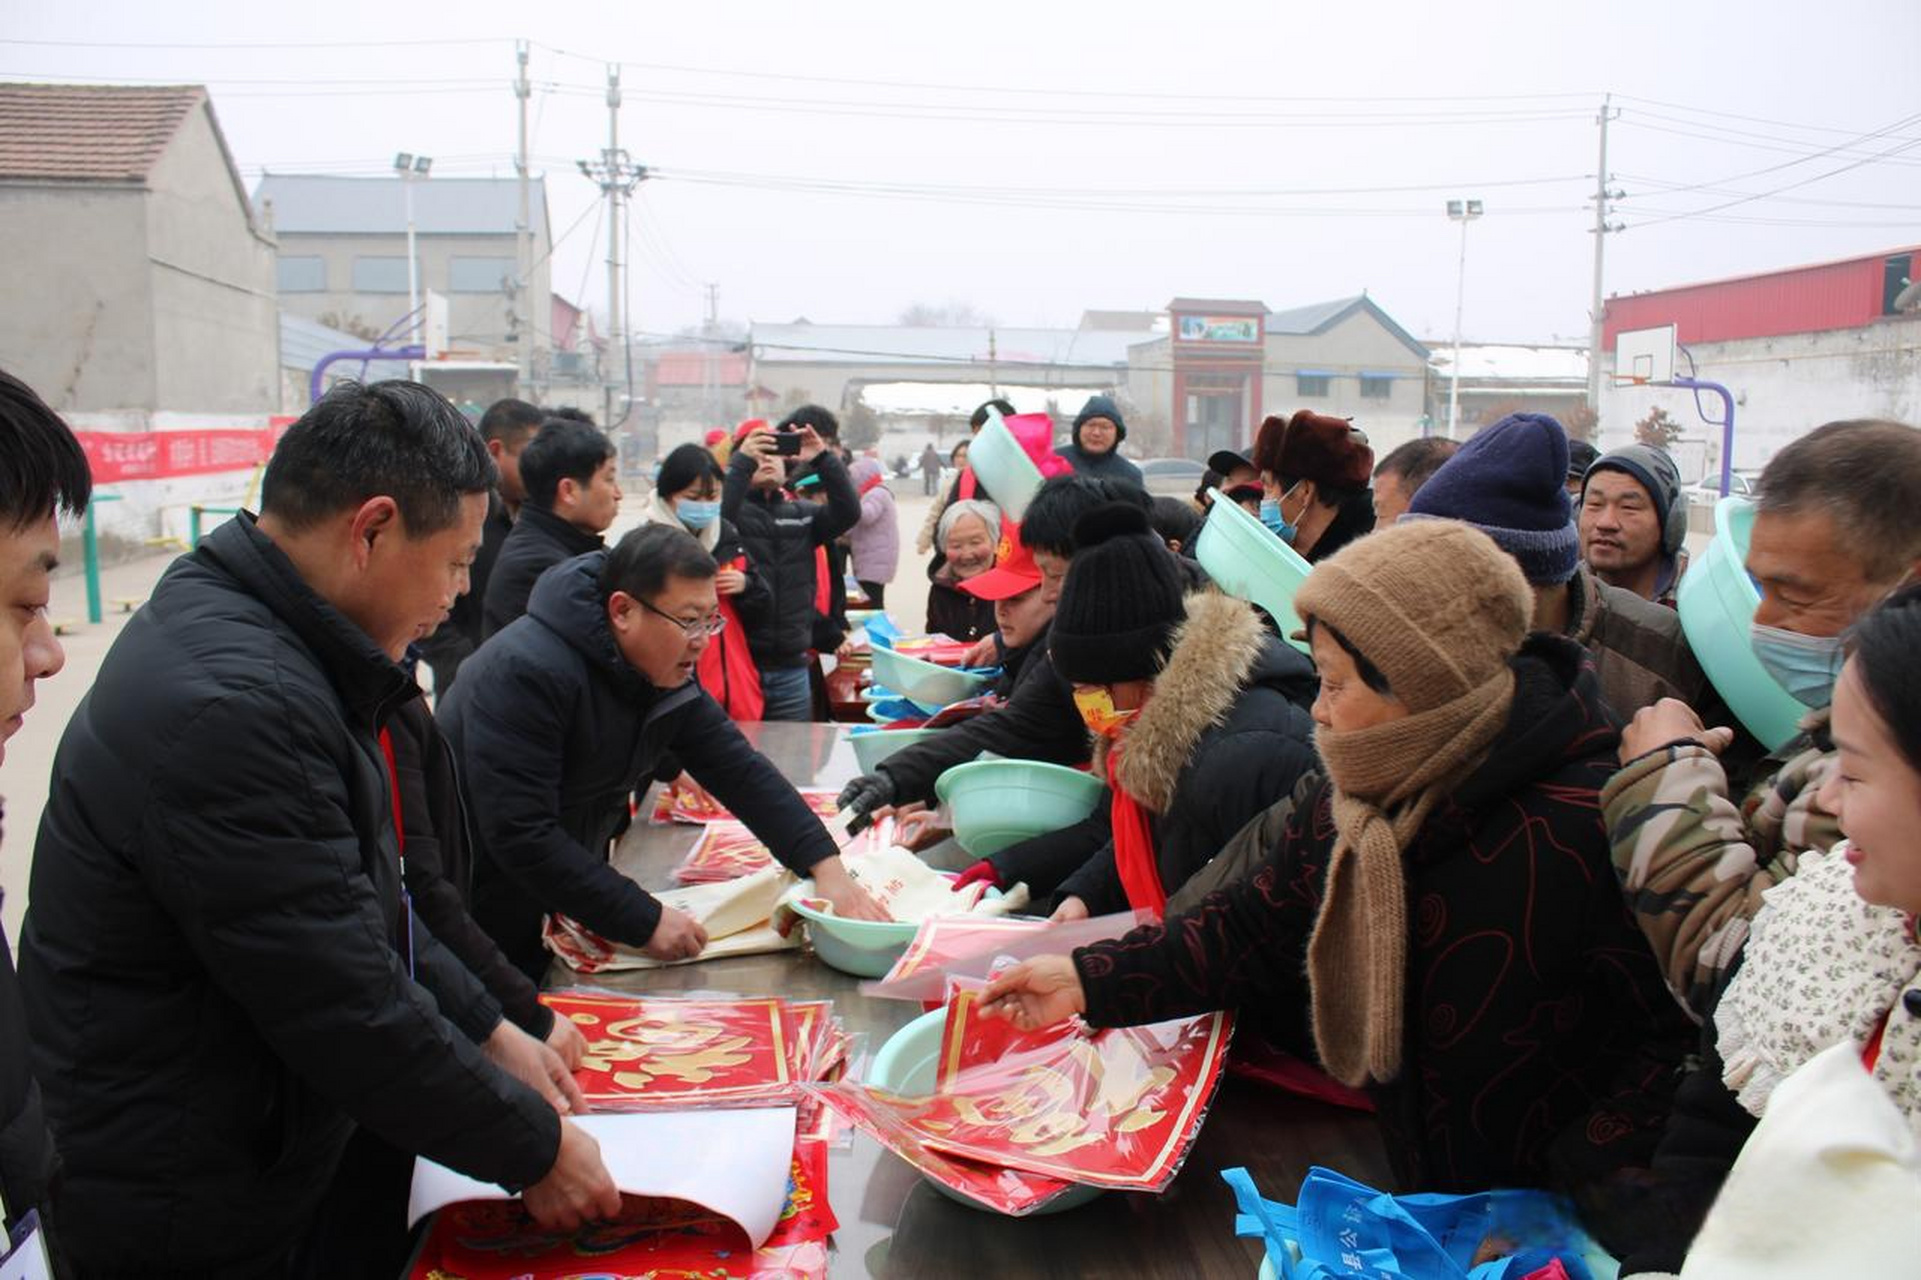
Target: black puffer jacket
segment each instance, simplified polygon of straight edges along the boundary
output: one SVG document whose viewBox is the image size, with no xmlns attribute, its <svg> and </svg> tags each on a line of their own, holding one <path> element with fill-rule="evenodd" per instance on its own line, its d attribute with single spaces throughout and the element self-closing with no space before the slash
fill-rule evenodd
<svg viewBox="0 0 1921 1280">
<path fill-rule="evenodd" d="M 736 526 L 746 552 L 766 579 L 772 596 L 764 622 L 748 625 L 750 652 L 762 670 L 802 667 L 816 639 L 817 548 L 826 546 L 858 523 L 861 503 L 843 463 L 829 450 L 813 462 L 826 503 L 796 499 L 784 490 L 762 491 L 752 485 L 757 459 L 743 450 L 732 457 L 723 488 L 722 515 Z"/>
<path fill-rule="evenodd" d="M 20 960 L 37 1070 L 65 1172 L 54 1197 L 65 1247 L 82 1273 L 207 1275 L 274 1268 L 300 1240 L 356 1120 L 393 1143 L 484 1179 L 522 1187 L 546 1175 L 559 1145 L 558 1118 L 539 1096 L 498 1070 L 472 1044 L 499 1024 L 499 1007 L 416 920 L 412 927 L 416 986 L 398 941 L 404 919 L 389 778 L 375 734 L 393 707 L 418 690 L 366 635 L 310 590 L 284 554 L 243 514 L 175 563 L 119 636 L 63 735 L 38 841 Z"/>
<path fill-rule="evenodd" d="M 1118 770 L 1121 782 L 1149 811 L 1162 887 L 1171 894 L 1228 842 L 1245 823 L 1290 792 L 1301 775 L 1316 767 L 1308 707 L 1318 690 L 1318 677 L 1306 656 L 1270 635 L 1247 603 L 1209 590 L 1187 598 L 1188 616 L 1155 683 L 1154 695 L 1128 730 Z M 1086 823 L 1009 847 L 991 858 L 1004 882 L 1025 881 L 1037 896 L 1053 892 L 1080 898 L 1096 916 L 1129 906 L 1116 868 L 1109 824 L 1110 797 L 1105 794 Z M 1104 777 L 1106 743 L 1096 743 L 1094 768 Z"/>
<path fill-rule="evenodd" d="M 620 655 L 607 621 L 598 580 L 607 552 L 579 556 L 541 577 L 525 616 L 481 646 L 440 712 L 440 723 L 453 745 L 481 847 L 476 863 L 474 915 L 515 964 L 534 978 L 546 967 L 540 932 L 543 913 L 561 911 L 613 941 L 644 946 L 659 920 L 659 902 L 607 863 L 610 843 L 628 819 L 631 792 L 670 754 L 763 840 L 785 864 L 801 873 L 838 850 L 829 834 L 772 764 L 750 746 L 715 701 L 692 680 L 670 690 L 655 689 Z"/>
<path fill-rule="evenodd" d="M 1555 1184 L 1588 1200 L 1622 1171 L 1645 1164 L 1664 1120 L 1693 1034 L 1622 898 L 1598 809 L 1598 791 L 1613 770 L 1618 737 L 1581 650 L 1565 640 L 1536 634 L 1514 661 L 1518 686 L 1506 726 L 1482 765 L 1438 805 L 1404 855 L 1409 929 L 1402 1066 L 1396 1080 L 1372 1089 L 1403 1186 L 1441 1193 Z M 1216 1008 L 1255 1007 L 1269 1032 L 1292 1029 L 1287 1047 L 1313 1060 L 1305 952 L 1319 911 L 1334 834 L 1329 786 L 1322 779 L 1302 790 L 1271 859 L 1249 878 L 1205 898 L 1193 912 L 1075 952 L 1092 1026 L 1141 1024 Z M 1618 1254 L 1624 1238 L 1615 1230 L 1601 1239 Z"/>
<path fill-rule="evenodd" d="M 482 641 L 491 636 L 525 613 L 535 584 L 544 571 L 570 558 L 603 547 L 602 537 L 579 529 L 548 509 L 524 503 L 488 575 L 482 610 Z"/>
<path fill-rule="evenodd" d="M 4 932 L 0 930 L 0 1026 L 7 1029 L 0 1037 L 0 1195 L 6 1206 L 6 1225 L 10 1230 L 28 1210 L 39 1209 L 44 1215 L 48 1207 L 46 1197 L 54 1171 L 54 1151 L 46 1124 L 40 1089 L 33 1075 L 30 1043 L 25 1031 L 26 1019 L 11 950 Z"/>
<path fill-rule="evenodd" d="M 935 782 L 947 769 L 977 759 L 982 752 L 1072 766 L 1086 763 L 1090 750 L 1087 731 L 1072 700 L 1072 690 L 1053 668 L 1044 632 L 1030 646 L 1007 653 L 1003 670 L 1007 704 L 945 729 L 936 736 L 896 752 L 876 768 L 893 784 L 897 803 L 935 801 Z"/>
<path fill-rule="evenodd" d="M 489 506 L 483 529 L 481 545 L 469 570 L 469 589 L 457 599 L 446 621 L 419 646 L 434 675 L 436 695 L 444 694 L 454 681 L 459 665 L 481 644 L 483 627 L 482 614 L 490 573 L 515 522 L 504 501 L 497 491 L 489 493 Z"/>
</svg>

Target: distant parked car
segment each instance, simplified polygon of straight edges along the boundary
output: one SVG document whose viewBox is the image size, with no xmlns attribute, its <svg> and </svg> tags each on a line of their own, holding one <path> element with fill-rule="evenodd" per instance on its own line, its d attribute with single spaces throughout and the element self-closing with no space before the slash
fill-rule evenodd
<svg viewBox="0 0 1921 1280">
<path fill-rule="evenodd" d="M 1705 476 L 1687 489 L 1689 501 L 1710 505 L 1720 498 L 1720 475 L 1718 471 Z M 1729 495 L 1753 500 L 1757 491 L 1758 472 L 1733 471 L 1730 477 Z"/>
<path fill-rule="evenodd" d="M 1150 494 L 1180 497 L 1191 497 L 1198 487 L 1205 472 L 1205 465 L 1192 459 L 1169 457 L 1148 459 L 1139 463 L 1145 482 L 1145 487 Z"/>
</svg>

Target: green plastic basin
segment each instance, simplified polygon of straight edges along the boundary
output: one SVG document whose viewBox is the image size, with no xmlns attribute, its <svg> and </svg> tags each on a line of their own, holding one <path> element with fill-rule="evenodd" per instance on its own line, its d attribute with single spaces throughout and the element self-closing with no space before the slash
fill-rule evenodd
<svg viewBox="0 0 1921 1280">
<path fill-rule="evenodd" d="M 1088 773 L 1040 762 L 1002 759 L 971 762 L 948 769 L 936 782 L 937 797 L 949 807 L 956 841 L 975 858 L 983 858 L 1022 840 L 1073 825 L 1092 813 L 1103 792 L 1103 784 Z"/>
<path fill-rule="evenodd" d="M 1733 496 L 1721 498 L 1715 506 L 1716 531 L 1704 554 L 1687 569 L 1677 592 L 1677 609 L 1686 638 L 1701 666 L 1731 710 L 1757 739 L 1773 750 L 1795 736 L 1799 719 L 1809 710 L 1778 684 L 1754 655 L 1749 632 L 1761 597 L 1744 565 L 1755 512 L 1750 501 Z"/>
<path fill-rule="evenodd" d="M 1284 639 L 1307 652 L 1307 641 L 1293 638 L 1304 626 L 1293 606 L 1293 597 L 1312 569 L 1307 561 L 1236 503 L 1221 496 L 1214 501 L 1195 544 L 1195 558 L 1217 586 L 1230 595 L 1259 605 L 1273 617 Z"/>
</svg>

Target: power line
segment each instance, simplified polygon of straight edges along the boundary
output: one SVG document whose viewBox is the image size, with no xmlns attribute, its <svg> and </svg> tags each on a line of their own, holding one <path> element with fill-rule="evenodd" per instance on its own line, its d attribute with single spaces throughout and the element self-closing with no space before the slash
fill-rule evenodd
<svg viewBox="0 0 1921 1280">
<path fill-rule="evenodd" d="M 11 45 L 45 47 L 154 50 L 354 49 L 390 47 L 467 46 L 513 43 L 509 37 L 474 37 L 371 40 L 335 40 L 252 42 L 151 42 L 0 38 L 0 46 Z"/>
</svg>

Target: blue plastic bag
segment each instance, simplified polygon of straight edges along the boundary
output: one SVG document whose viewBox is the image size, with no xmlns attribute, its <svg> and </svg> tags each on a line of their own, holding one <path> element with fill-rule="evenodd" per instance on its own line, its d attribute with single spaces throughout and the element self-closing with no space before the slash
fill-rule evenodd
<svg viewBox="0 0 1921 1280">
<path fill-rule="evenodd" d="M 1617 1280 L 1618 1266 L 1587 1235 L 1567 1201 L 1544 1191 L 1510 1190 L 1464 1195 L 1389 1195 L 1318 1165 L 1310 1170 L 1294 1206 L 1263 1200 L 1244 1167 L 1222 1171 L 1242 1210 L 1236 1221 L 1237 1235 L 1263 1237 L 1275 1274 L 1283 1280 L 1332 1280 L 1339 1276 L 1365 1280 L 1518 1280 L 1558 1258 L 1572 1280 Z M 1472 1265 L 1477 1250 L 1490 1235 L 1513 1242 L 1518 1251 L 1494 1261 Z"/>
</svg>

